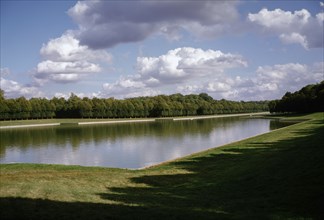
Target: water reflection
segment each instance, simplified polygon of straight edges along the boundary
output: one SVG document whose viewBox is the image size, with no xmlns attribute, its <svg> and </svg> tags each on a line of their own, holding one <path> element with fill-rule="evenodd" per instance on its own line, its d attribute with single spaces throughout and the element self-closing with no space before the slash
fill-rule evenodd
<svg viewBox="0 0 324 220">
<path fill-rule="evenodd" d="M 137 168 L 172 159 L 192 153 L 231 142 L 261 133 L 267 132 L 272 129 L 282 126 L 280 123 L 266 119 L 242 119 L 235 117 L 231 118 L 226 118 L 208 119 L 188 121 L 171 121 L 136 123 L 77 126 L 64 126 L 41 128 L 28 128 L 5 130 L 0 131 L 1 138 L 0 147 L 0 163 L 22 162 L 41 163 L 76 164 L 90 166 L 103 166 L 129 168 Z"/>
</svg>

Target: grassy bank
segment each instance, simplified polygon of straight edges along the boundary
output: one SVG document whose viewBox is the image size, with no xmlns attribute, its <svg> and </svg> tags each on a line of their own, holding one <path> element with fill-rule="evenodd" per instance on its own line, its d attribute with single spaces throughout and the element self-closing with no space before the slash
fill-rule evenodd
<svg viewBox="0 0 324 220">
<path fill-rule="evenodd" d="M 89 167 L 54 165 L 16 164 L 1 165 L 0 194 L 1 219 L 107 219 L 111 218 L 138 219 L 324 219 L 323 205 L 324 201 L 324 133 L 324 113 L 310 114 L 289 119 L 312 119 L 262 135 L 196 154 L 168 163 L 142 170 L 131 170 Z"/>
<path fill-rule="evenodd" d="M 10 126 L 20 126 L 31 125 L 52 124 L 56 123 L 61 124 L 69 124 L 86 123 L 91 122 L 95 123 L 110 122 L 114 122 L 119 123 L 117 122 L 134 121 L 148 120 L 161 119 L 173 119 L 178 120 L 199 119 L 211 118 L 220 117 L 224 117 L 254 115 L 265 115 L 270 114 L 267 112 L 258 112 L 254 113 L 249 113 L 227 114 L 213 115 L 191 116 L 184 116 L 174 117 L 152 118 L 118 118 L 114 119 L 100 118 L 97 119 L 93 118 L 79 118 L 57 119 L 44 119 L 22 120 L 18 120 L 0 121 L 0 129 L 1 127 Z"/>
<path fill-rule="evenodd" d="M 6 126 L 25 125 L 46 124 L 57 123 L 70 123 L 89 122 L 99 122 L 103 121 L 122 120 L 131 120 L 129 119 L 85 119 L 87 118 L 82 119 L 82 118 L 77 119 L 70 118 L 72 119 L 43 119 L 25 120 L 18 120 L 4 121 L 0 121 L 0 126 Z"/>
</svg>

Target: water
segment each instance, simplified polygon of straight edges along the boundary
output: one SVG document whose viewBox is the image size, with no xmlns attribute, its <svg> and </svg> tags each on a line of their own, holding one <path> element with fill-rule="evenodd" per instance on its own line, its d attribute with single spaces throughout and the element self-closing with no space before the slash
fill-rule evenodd
<svg viewBox="0 0 324 220">
<path fill-rule="evenodd" d="M 252 119 L 246 118 L 232 117 L 230 118 L 221 118 L 181 121 L 171 121 L 115 124 L 74 126 L 60 126 L 36 128 L 25 128 L 5 130 L 0 130 L 0 163 L 38 163 L 93 166 L 115 167 L 124 168 L 140 168 L 187 155 L 196 152 L 219 146 L 269 131 L 284 126 L 276 121 L 268 119 Z"/>
</svg>

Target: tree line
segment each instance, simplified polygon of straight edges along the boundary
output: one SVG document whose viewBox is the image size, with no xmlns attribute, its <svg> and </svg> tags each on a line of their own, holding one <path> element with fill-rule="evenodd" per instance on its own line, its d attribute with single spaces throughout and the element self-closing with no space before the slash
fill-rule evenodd
<svg viewBox="0 0 324 220">
<path fill-rule="evenodd" d="M 287 112 L 301 113 L 320 112 L 324 112 L 324 81 L 317 84 L 311 84 L 304 87 L 298 91 L 294 92 L 295 93 L 288 92 L 279 100 L 274 100 L 269 102 L 269 108 L 270 112 L 282 112 L 280 113 Z"/>
<path fill-rule="evenodd" d="M 220 114 L 254 112 L 268 111 L 268 101 L 250 101 L 246 102 L 242 101 L 215 100 L 206 93 L 186 95 L 178 94 L 168 95 L 160 95 L 152 97 L 139 97 L 120 100 L 112 98 L 81 98 L 72 93 L 68 99 L 55 97 L 51 99 L 41 98 L 35 98 L 27 99 L 23 97 L 12 99 L 5 99 L 3 90 L 1 91 L 0 100 L 0 120 L 33 119 L 58 118 L 110 118 L 163 117 L 186 116 Z"/>
</svg>

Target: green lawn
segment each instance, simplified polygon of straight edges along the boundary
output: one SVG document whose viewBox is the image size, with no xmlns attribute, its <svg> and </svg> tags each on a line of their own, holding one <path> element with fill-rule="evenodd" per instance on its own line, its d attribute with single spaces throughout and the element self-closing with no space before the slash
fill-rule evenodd
<svg viewBox="0 0 324 220">
<path fill-rule="evenodd" d="M 89 122 L 94 122 L 113 121 L 117 121 L 142 120 L 152 120 L 156 118 L 97 118 L 99 119 L 91 118 L 65 118 L 61 119 L 57 118 L 59 119 L 41 119 L 19 120 L 12 120 L 0 121 L 0 126 L 8 126 L 31 125 L 42 124 L 63 123 L 70 123 Z M 177 119 L 186 118 L 202 118 L 218 116 L 221 117 L 235 116 L 244 115 L 256 115 L 260 116 L 270 114 L 267 112 L 258 112 L 254 113 L 245 113 L 229 114 L 211 115 L 189 116 L 167 117 L 163 117 L 163 119 L 172 118 L 172 119 L 177 118 Z"/>
<path fill-rule="evenodd" d="M 89 167 L 56 165 L 14 164 L 1 165 L 0 192 L 0 202 L 1 219 L 150 219 L 308 219 L 324 219 L 324 113 L 309 114 L 288 119 L 312 119 L 265 134 L 206 151 L 144 170 L 131 170 Z"/>
<path fill-rule="evenodd" d="M 75 119 L 43 119 L 25 120 L 18 120 L 4 121 L 0 121 L 0 126 L 6 126 L 23 125 L 27 125 L 42 124 L 61 123 L 69 123 L 88 122 L 104 121 L 115 120 L 126 120 L 124 119 L 85 119 L 77 118 Z M 129 120 L 131 119 L 126 119 Z"/>
</svg>

